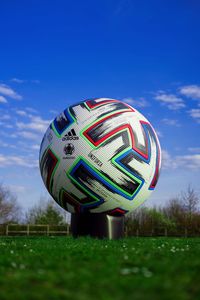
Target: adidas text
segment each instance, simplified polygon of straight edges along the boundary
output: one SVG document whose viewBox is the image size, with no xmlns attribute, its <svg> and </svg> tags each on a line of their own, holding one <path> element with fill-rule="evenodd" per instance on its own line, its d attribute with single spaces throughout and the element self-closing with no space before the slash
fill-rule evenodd
<svg viewBox="0 0 200 300">
<path fill-rule="evenodd" d="M 80 138 L 77 136 L 64 136 L 62 139 L 62 141 L 73 140 L 77 140 Z"/>
<path fill-rule="evenodd" d="M 62 141 L 77 140 L 80 138 L 76 135 L 76 133 L 74 129 L 72 129 L 66 134 L 65 135 L 62 139 Z"/>
</svg>

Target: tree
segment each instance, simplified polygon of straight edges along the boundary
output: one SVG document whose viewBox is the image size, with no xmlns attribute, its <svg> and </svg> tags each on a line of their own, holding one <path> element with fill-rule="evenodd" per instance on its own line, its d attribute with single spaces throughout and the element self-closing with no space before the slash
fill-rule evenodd
<svg viewBox="0 0 200 300">
<path fill-rule="evenodd" d="M 169 201 L 166 205 L 162 210 L 164 215 L 170 220 L 174 222 L 175 222 L 176 225 L 183 225 L 185 221 L 185 214 L 182 201 L 181 200 L 179 197 L 177 197 L 169 200 Z"/>
<path fill-rule="evenodd" d="M 126 219 L 126 224 L 128 228 L 128 232 L 129 234 L 134 233 L 136 229 L 138 229 L 147 232 L 158 231 L 162 228 L 172 228 L 175 226 L 175 222 L 172 220 L 164 213 L 162 208 L 155 207 L 151 208 L 145 207 L 141 207 L 136 210 L 128 215 Z"/>
<path fill-rule="evenodd" d="M 17 204 L 17 199 L 11 191 L 6 187 L 1 184 L 0 185 L 0 224 L 11 223 L 18 223 L 20 219 L 21 215 L 21 209 L 18 203 Z"/>
<path fill-rule="evenodd" d="M 163 212 L 163 210 L 164 209 L 155 207 L 153 208 L 149 208 L 148 211 L 148 215 L 151 220 L 152 224 L 152 229 L 158 227 L 158 228 L 161 227 L 169 228 L 174 227 L 175 224 L 174 224 L 173 220 L 169 219 Z"/>
<path fill-rule="evenodd" d="M 191 227 L 193 218 L 198 211 L 199 199 L 198 195 L 197 194 L 193 188 L 189 185 L 186 191 L 181 193 L 181 198 L 183 207 L 187 217 L 187 222 L 190 227 Z"/>
<path fill-rule="evenodd" d="M 63 211 L 59 207 L 54 204 L 53 200 L 48 200 L 47 202 L 41 201 L 40 204 L 36 205 L 30 209 L 29 210 L 26 215 L 26 222 L 30 224 L 41 224 L 58 225 L 62 225 L 66 223 Z"/>
<path fill-rule="evenodd" d="M 186 212 L 190 215 L 197 212 L 198 209 L 199 199 L 197 195 L 197 194 L 193 188 L 189 185 L 186 191 L 181 193 L 182 198 L 183 206 Z"/>
</svg>

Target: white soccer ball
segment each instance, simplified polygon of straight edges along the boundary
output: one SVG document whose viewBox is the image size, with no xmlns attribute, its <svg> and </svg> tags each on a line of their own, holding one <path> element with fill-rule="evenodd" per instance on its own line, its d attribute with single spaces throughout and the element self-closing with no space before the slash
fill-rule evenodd
<svg viewBox="0 0 200 300">
<path fill-rule="evenodd" d="M 45 134 L 41 144 L 40 153 L 40 168 L 42 177 L 45 185 L 48 191 L 58 204 L 66 210 L 72 213 L 80 213 L 84 212 L 97 213 L 106 213 L 117 216 L 122 215 L 134 210 L 146 200 L 154 189 L 158 180 L 161 161 L 161 152 L 159 142 L 156 134 L 153 128 L 149 122 L 143 115 L 126 103 L 117 100 L 104 98 L 88 100 L 69 107 L 60 114 L 50 125 Z"/>
</svg>

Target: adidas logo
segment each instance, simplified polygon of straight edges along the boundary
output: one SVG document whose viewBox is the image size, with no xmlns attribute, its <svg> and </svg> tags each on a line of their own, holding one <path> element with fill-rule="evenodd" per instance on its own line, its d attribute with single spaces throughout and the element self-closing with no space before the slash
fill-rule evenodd
<svg viewBox="0 0 200 300">
<path fill-rule="evenodd" d="M 74 140 L 78 140 L 79 138 L 76 134 L 75 130 L 73 129 L 72 129 L 66 134 L 65 135 L 62 139 L 62 141 Z"/>
</svg>

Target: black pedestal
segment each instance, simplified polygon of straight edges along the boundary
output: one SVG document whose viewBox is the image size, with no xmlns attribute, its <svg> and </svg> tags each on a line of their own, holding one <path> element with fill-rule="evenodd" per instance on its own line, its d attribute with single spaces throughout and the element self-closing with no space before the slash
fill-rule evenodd
<svg viewBox="0 0 200 300">
<path fill-rule="evenodd" d="M 112 216 L 102 213 L 93 213 L 77 214 L 75 213 L 71 215 L 71 229 L 73 237 L 85 236 L 89 236 L 97 238 L 119 239 L 124 237 L 124 216 Z"/>
</svg>

